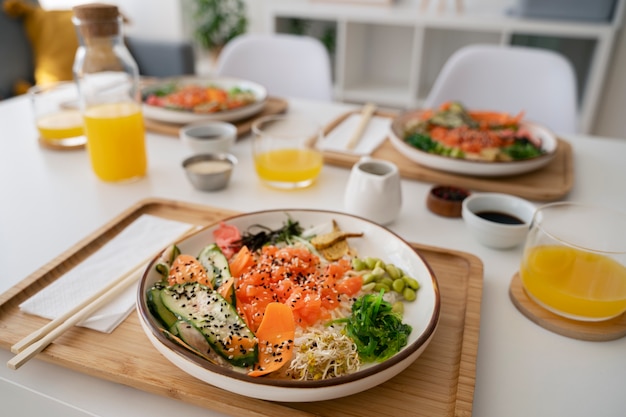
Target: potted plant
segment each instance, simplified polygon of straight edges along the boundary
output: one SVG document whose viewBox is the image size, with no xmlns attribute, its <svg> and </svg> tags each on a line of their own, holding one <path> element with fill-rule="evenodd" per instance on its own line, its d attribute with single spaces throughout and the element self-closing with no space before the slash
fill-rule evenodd
<svg viewBox="0 0 626 417">
<path fill-rule="evenodd" d="M 194 34 L 201 46 L 216 54 L 218 54 L 221 49 L 228 41 L 241 34 L 245 33 L 247 29 L 248 21 L 246 14 L 246 5 L 244 0 L 195 0 L 195 8 L 193 13 L 193 17 L 195 25 L 194 30 Z"/>
</svg>

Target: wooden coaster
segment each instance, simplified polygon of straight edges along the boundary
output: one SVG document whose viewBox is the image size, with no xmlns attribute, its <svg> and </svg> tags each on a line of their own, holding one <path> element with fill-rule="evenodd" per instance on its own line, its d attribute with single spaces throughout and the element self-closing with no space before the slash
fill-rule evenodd
<svg viewBox="0 0 626 417">
<path fill-rule="evenodd" d="M 532 321 L 544 328 L 558 334 L 572 338 L 589 341 L 606 341 L 618 339 L 626 335 L 626 313 L 609 320 L 597 322 L 590 322 L 578 321 L 562 317 L 551 312 L 539 305 L 528 296 L 523 288 L 519 272 L 513 276 L 509 290 L 509 294 L 512 301 L 519 311 Z"/>
<path fill-rule="evenodd" d="M 45 140 L 40 137 L 38 139 L 40 146 L 41 146 L 48 149 L 55 150 L 59 150 L 63 151 L 70 150 L 78 150 L 83 149 L 85 148 L 85 144 L 69 145 L 63 145 L 55 144 Z"/>
<path fill-rule="evenodd" d="M 250 132 L 252 124 L 256 119 L 263 116 L 284 113 L 287 109 L 288 103 L 285 99 L 274 97 L 269 97 L 263 109 L 258 113 L 248 118 L 234 122 L 231 122 L 237 127 L 237 136 L 238 138 Z M 144 123 L 147 131 L 178 137 L 182 124 L 168 123 L 146 118 L 144 118 Z"/>
</svg>

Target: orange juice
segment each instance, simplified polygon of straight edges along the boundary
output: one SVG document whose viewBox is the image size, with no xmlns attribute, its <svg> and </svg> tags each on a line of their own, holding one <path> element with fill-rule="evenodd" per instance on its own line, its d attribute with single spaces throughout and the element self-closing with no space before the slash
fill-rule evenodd
<svg viewBox="0 0 626 417">
<path fill-rule="evenodd" d="M 312 149 L 278 149 L 256 154 L 254 158 L 256 170 L 260 178 L 274 185 L 280 186 L 279 183 L 292 184 L 312 183 L 314 179 L 318 176 L 322 168 L 323 160 L 321 153 Z M 285 188 L 290 188 L 286 184 Z"/>
<path fill-rule="evenodd" d="M 531 297 L 547 308 L 573 318 L 588 320 L 601 320 L 615 317 L 626 311 L 626 267 L 605 255 L 587 252 L 564 246 L 537 246 L 527 249 L 523 259 L 520 274 L 524 288 Z"/>
<path fill-rule="evenodd" d="M 42 138 L 51 141 L 82 136 L 84 132 L 82 114 L 77 110 L 66 110 L 39 117 L 36 122 L 37 127 Z"/>
<path fill-rule="evenodd" d="M 100 105 L 88 108 L 84 116 L 87 144 L 93 170 L 99 178 L 105 181 L 119 181 L 137 178 L 145 175 L 147 167 L 147 161 L 145 143 L 145 133 L 141 110 L 138 104 L 131 102 L 125 102 Z"/>
</svg>

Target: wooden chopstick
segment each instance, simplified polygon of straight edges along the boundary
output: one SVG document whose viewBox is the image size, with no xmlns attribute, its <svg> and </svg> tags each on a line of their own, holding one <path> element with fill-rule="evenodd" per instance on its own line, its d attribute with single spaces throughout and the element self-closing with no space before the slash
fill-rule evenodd
<svg viewBox="0 0 626 417">
<path fill-rule="evenodd" d="M 123 279 L 107 291 L 98 293 L 99 297 L 62 321 L 56 321 L 55 326 L 51 326 L 45 331 L 39 331 L 36 337 L 28 344 L 23 344 L 19 353 L 7 362 L 7 366 L 12 369 L 16 370 L 33 357 L 40 352 L 67 330 L 82 320 L 86 318 L 98 309 L 116 297 L 132 283 L 136 281 L 144 268 L 138 268 L 123 276 Z M 45 330 L 46 326 L 40 330 Z"/>
<path fill-rule="evenodd" d="M 372 103 L 367 103 L 364 107 L 362 111 L 362 116 L 360 122 L 348 143 L 346 147 L 348 150 L 352 150 L 358 143 L 362 137 L 366 127 L 376 110 L 376 105 Z"/>
<path fill-rule="evenodd" d="M 137 281 L 145 267 L 157 254 L 150 256 L 143 260 L 128 272 L 117 278 L 103 288 L 68 311 L 19 341 L 11 347 L 11 351 L 17 355 L 7 362 L 7 366 L 12 369 L 17 369 L 41 351 L 64 332 L 96 311 L 117 296 L 132 283 Z M 174 241 L 178 241 L 197 229 L 198 226 L 193 226 Z"/>
</svg>

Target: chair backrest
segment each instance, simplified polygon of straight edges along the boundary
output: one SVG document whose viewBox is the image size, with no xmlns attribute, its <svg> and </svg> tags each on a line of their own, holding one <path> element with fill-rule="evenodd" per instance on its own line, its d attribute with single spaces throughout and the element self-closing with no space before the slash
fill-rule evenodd
<svg viewBox="0 0 626 417">
<path fill-rule="evenodd" d="M 175 40 L 168 41 L 126 36 L 125 41 L 131 54 L 137 63 L 139 71 L 141 75 L 157 77 L 170 77 L 195 74 L 195 59 L 192 42 Z"/>
<path fill-rule="evenodd" d="M 447 101 L 460 101 L 468 108 L 476 110 L 500 110 L 515 114 L 524 111 L 527 120 L 542 124 L 558 133 L 574 133 L 578 131 L 576 78 L 572 65 L 565 57 L 553 51 L 537 48 L 515 46 L 471 45 L 460 49 L 453 54 L 444 65 L 424 103 L 424 107 L 429 108 L 436 107 Z"/>
<path fill-rule="evenodd" d="M 330 101 L 332 97 L 332 81 L 330 59 L 327 51 L 320 41 L 312 37 L 284 34 L 245 34 L 237 37 L 227 43 L 219 55 L 216 64 L 215 75 L 246 79 L 260 84 L 266 87 L 269 95 L 285 97 L 305 98 Z"/>
</svg>

